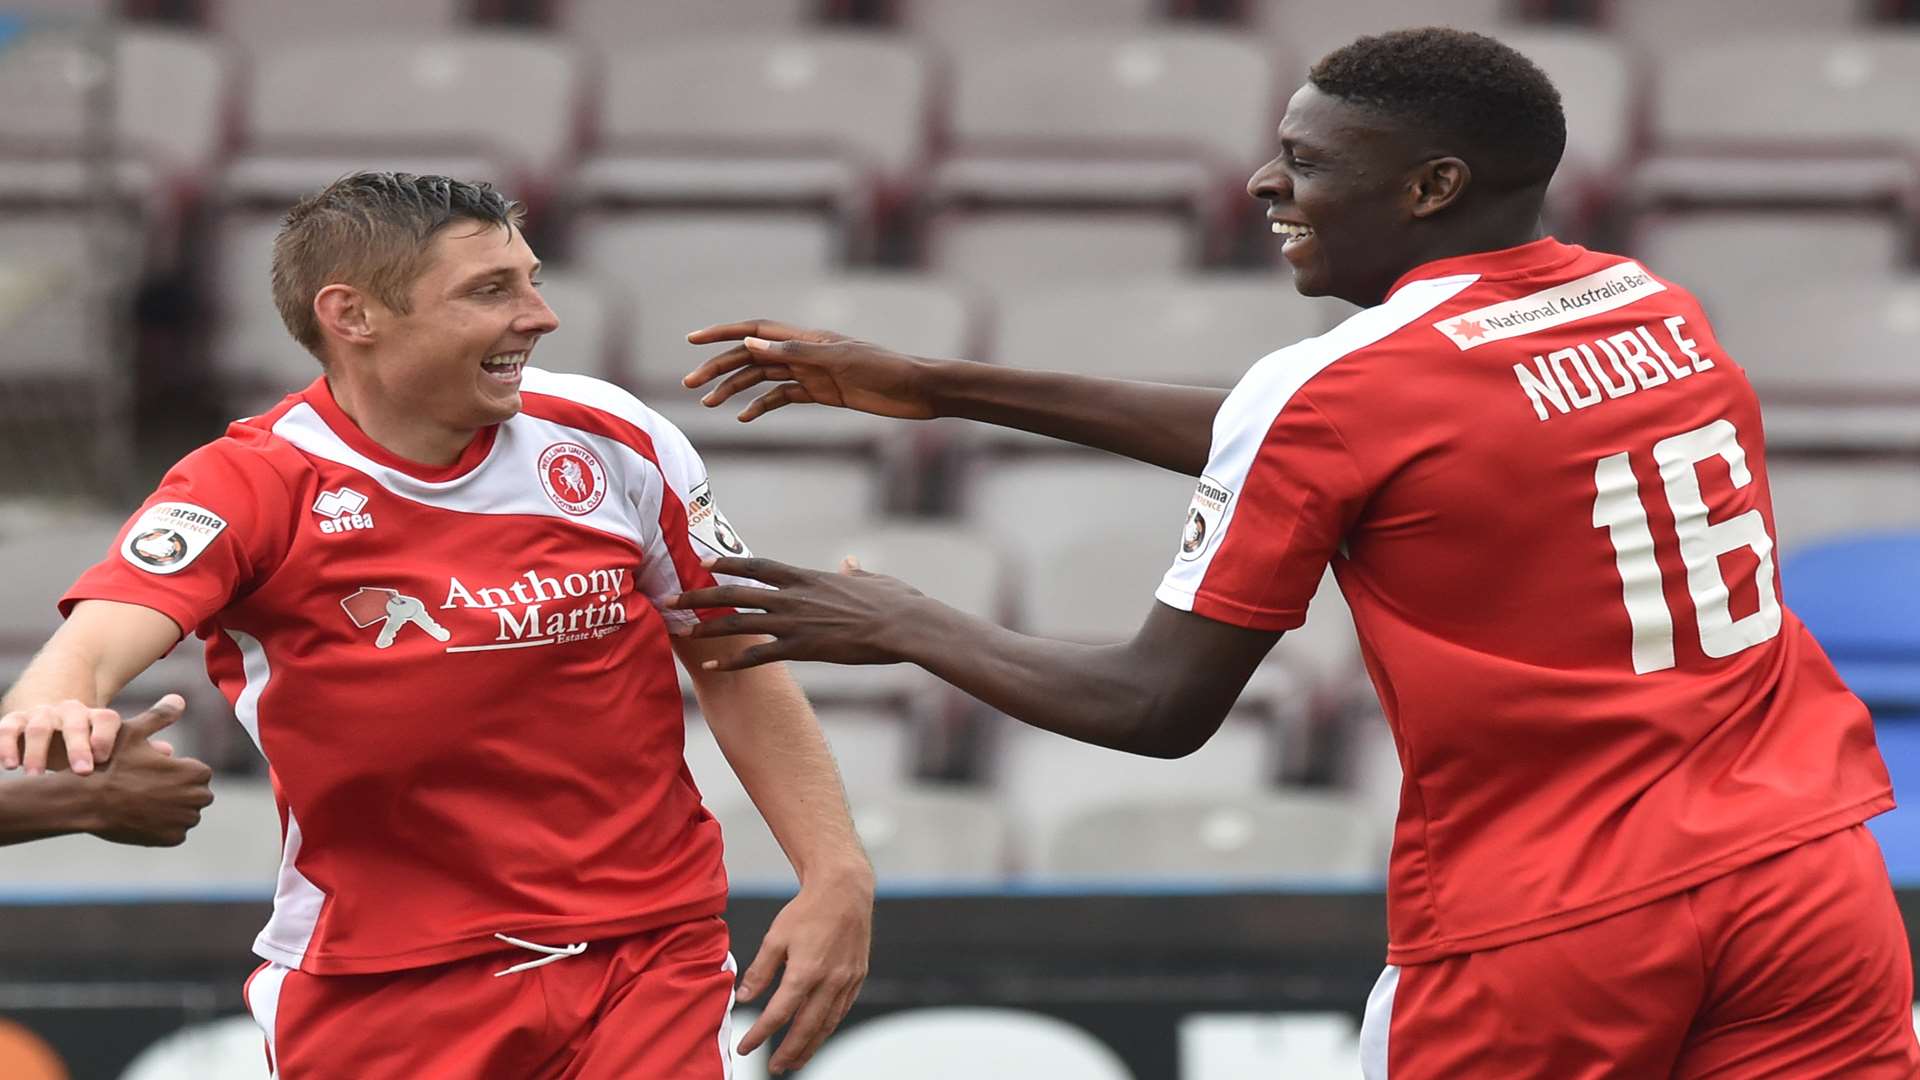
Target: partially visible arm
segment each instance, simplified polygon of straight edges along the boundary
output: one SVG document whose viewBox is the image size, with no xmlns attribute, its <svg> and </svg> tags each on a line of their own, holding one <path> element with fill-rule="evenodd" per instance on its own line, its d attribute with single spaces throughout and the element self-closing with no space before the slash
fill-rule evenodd
<svg viewBox="0 0 1920 1080">
<path fill-rule="evenodd" d="M 93 792 L 88 788 L 88 778 L 64 772 L 0 781 L 0 846 L 53 836 L 90 831 L 102 825 Z"/>
<path fill-rule="evenodd" d="M 83 774 L 110 757 L 119 728 L 119 717 L 104 707 L 130 680 L 165 655 L 179 641 L 180 629 L 169 616 L 141 605 L 89 599 L 76 605 L 64 624 L 42 648 L 0 704 L 0 767 L 11 769 L 25 764 L 29 774 L 70 761 L 75 771 Z"/>
<path fill-rule="evenodd" d="M 1023 635 L 938 603 L 894 578 L 854 570 L 837 573 L 796 568 L 765 559 L 721 559 L 710 562 L 713 573 L 753 578 L 777 586 L 774 592 L 743 586 L 723 586 L 686 593 L 668 606 L 763 608 L 707 619 L 691 631 L 696 638 L 727 634 L 767 634 L 776 639 L 714 664 L 722 669 L 791 658 L 850 663 L 912 662 L 1018 720 L 1077 740 L 1149 756 L 1178 757 L 1195 751 L 1213 735 L 1280 632 L 1245 629 L 1156 603 L 1132 639 L 1116 645 L 1087 645 Z"/>
<path fill-rule="evenodd" d="M 869 970 L 874 874 L 855 832 L 837 769 L 811 708 L 783 664 L 738 671 L 710 670 L 704 663 L 731 657 L 747 640 L 680 638 L 674 649 L 691 674 L 702 713 L 728 761 L 794 867 L 801 890 L 775 920 L 741 982 L 740 1001 L 755 998 L 784 966 L 778 991 L 740 1045 L 749 1054 L 782 1026 L 792 1023 L 772 1064 L 777 1072 L 800 1067 L 846 1016 Z"/>
<path fill-rule="evenodd" d="M 761 382 L 778 383 L 743 410 L 741 420 L 751 420 L 790 403 L 811 403 L 906 419 L 957 417 L 1014 428 L 1098 448 L 1190 475 L 1199 475 L 1207 462 L 1214 418 L 1229 391 L 1118 380 L 953 360 L 930 360 L 909 356 L 829 331 L 800 329 L 766 319 L 706 327 L 689 335 L 690 343 L 742 342 L 703 363 L 683 380 L 691 388 L 727 376 L 702 399 L 710 408 Z"/>
</svg>

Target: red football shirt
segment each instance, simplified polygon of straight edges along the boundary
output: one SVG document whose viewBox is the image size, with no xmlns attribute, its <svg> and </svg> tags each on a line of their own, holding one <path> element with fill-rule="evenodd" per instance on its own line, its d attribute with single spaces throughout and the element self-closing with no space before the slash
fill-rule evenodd
<svg viewBox="0 0 1920 1080">
<path fill-rule="evenodd" d="M 1352 611 L 1364 657 L 1394 734 L 1405 777 L 1389 875 L 1390 963 L 1414 963 L 1531 938 L 1642 904 L 1889 809 L 1894 804 L 1867 713 L 1780 598 L 1760 410 L 1755 395 L 1690 294 L 1628 260 L 1545 239 L 1516 248 L 1437 261 L 1408 273 L 1381 305 L 1360 312 L 1329 333 L 1265 356 L 1236 387 L 1216 419 L 1210 461 L 1187 516 L 1181 551 L 1156 595 L 1163 603 L 1232 624 L 1275 631 L 1297 627 L 1329 561 Z"/>
<path fill-rule="evenodd" d="M 660 598 L 714 582 L 698 559 L 746 551 L 713 503 L 702 463 L 680 432 L 628 394 L 595 379 L 525 370 L 522 414 L 482 433 L 452 467 L 426 468 L 386 453 L 338 409 L 323 379 L 181 460 L 122 534 L 119 550 L 82 577 L 61 606 L 96 597 L 150 606 L 206 639 L 209 671 L 268 761 L 286 838 L 272 918 L 255 943 L 259 955 L 317 974 L 377 972 L 441 962 L 499 947 L 496 932 L 548 944 L 618 935 L 722 911 L 726 890 L 719 833 L 684 764 L 682 703 L 665 621 L 690 616 L 656 608 Z"/>
</svg>

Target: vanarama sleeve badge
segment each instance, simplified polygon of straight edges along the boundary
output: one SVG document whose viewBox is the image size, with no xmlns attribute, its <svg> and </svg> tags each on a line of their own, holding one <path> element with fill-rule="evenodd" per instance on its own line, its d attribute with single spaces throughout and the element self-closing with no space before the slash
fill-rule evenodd
<svg viewBox="0 0 1920 1080">
<path fill-rule="evenodd" d="M 751 555 L 746 545 L 719 510 L 714 500 L 709 481 L 703 480 L 691 490 L 687 508 L 689 534 L 718 555 L 742 557 Z"/>
<path fill-rule="evenodd" d="M 128 531 L 121 547 L 121 554 L 132 565 L 147 572 L 166 575 L 175 573 L 187 567 L 204 552 L 228 525 L 224 518 L 203 507 L 185 502 L 162 502 L 147 508 Z"/>
<path fill-rule="evenodd" d="M 1179 558 L 1183 561 L 1194 561 L 1200 558 L 1211 541 L 1217 536 L 1228 506 L 1233 498 L 1233 492 L 1210 477 L 1202 476 L 1199 481 L 1184 524 Z"/>
</svg>

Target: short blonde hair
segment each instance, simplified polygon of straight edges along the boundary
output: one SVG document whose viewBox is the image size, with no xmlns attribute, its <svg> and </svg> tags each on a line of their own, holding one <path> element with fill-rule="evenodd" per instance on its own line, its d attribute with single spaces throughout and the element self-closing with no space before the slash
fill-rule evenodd
<svg viewBox="0 0 1920 1080">
<path fill-rule="evenodd" d="M 444 176 L 386 172 L 358 172 L 339 179 L 321 191 L 302 200 L 290 210 L 274 240 L 271 277 L 274 300 L 289 333 L 323 362 L 321 329 L 313 310 L 314 296 L 328 284 L 343 283 L 364 289 L 386 306 L 404 314 L 410 309 L 409 292 L 424 269 L 428 250 L 436 233 L 458 220 L 513 229 L 524 225 L 525 204 L 508 198 L 488 184 L 455 180 Z"/>
</svg>

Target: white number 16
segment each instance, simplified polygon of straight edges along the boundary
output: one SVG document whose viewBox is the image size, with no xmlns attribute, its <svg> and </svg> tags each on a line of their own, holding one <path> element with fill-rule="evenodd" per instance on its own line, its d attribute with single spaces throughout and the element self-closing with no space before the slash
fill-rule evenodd
<svg viewBox="0 0 1920 1080">
<path fill-rule="evenodd" d="M 1723 658 L 1776 637 L 1781 627 L 1781 609 L 1773 581 L 1773 542 L 1758 507 L 1721 522 L 1708 522 L 1696 465 L 1717 456 L 1726 462 L 1734 488 L 1743 488 L 1753 481 L 1733 423 L 1723 419 L 1660 441 L 1652 449 L 1673 515 L 1689 593 L 1695 606 L 1703 651 L 1708 657 Z M 1645 507 L 1626 451 L 1600 458 L 1595 469 L 1596 498 L 1592 525 L 1609 531 L 1632 631 L 1632 659 L 1637 675 L 1675 667 L 1673 619 L 1666 603 Z M 1759 609 L 1736 620 L 1731 616 L 1729 590 L 1718 565 L 1719 556 L 1746 546 L 1756 555 L 1755 581 Z"/>
</svg>

